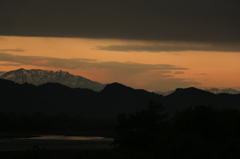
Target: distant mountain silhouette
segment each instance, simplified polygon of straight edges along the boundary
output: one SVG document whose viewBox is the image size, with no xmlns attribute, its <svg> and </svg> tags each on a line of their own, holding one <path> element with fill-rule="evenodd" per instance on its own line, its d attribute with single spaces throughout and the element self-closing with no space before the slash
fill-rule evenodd
<svg viewBox="0 0 240 159">
<path fill-rule="evenodd" d="M 91 89 L 95 91 L 99 91 L 103 89 L 106 85 L 96 82 L 95 82 L 80 76 L 76 76 L 64 71 L 55 71 L 57 72 L 44 70 L 36 69 L 26 70 L 22 68 L 20 69 L 11 71 L 3 73 L 2 75 L 0 74 L 1 79 L 6 79 L 22 84 L 26 82 L 37 86 L 42 84 L 51 82 L 54 83 L 60 83 L 69 87 L 74 88 L 87 88 Z"/>
<path fill-rule="evenodd" d="M 150 101 L 154 101 L 159 103 L 162 102 L 163 96 L 143 90 L 135 89 L 123 85 L 118 83 L 111 83 L 113 84 L 108 84 L 100 93 L 99 91 L 99 96 L 106 101 L 103 102 L 107 109 L 108 113 L 114 112 L 114 114 L 118 114 L 120 112 L 135 112 L 135 111 L 147 108 L 148 105 Z"/>
<path fill-rule="evenodd" d="M 167 110 L 167 111 L 172 112 L 191 106 L 195 106 L 210 105 L 216 108 L 222 109 L 223 108 L 240 109 L 240 94 L 235 95 L 233 94 L 216 94 L 206 91 L 192 87 L 190 88 L 184 88 L 186 89 L 179 88 L 174 92 L 169 95 L 164 97 L 164 104 Z"/>
<path fill-rule="evenodd" d="M 98 92 L 93 91 L 89 89 L 76 88 L 72 88 L 56 83 L 49 83 L 37 86 L 25 83 L 26 84 L 19 84 L 8 80 L 0 79 L 0 94 L 2 98 L 0 102 L 0 111 L 7 112 L 24 113 L 28 113 L 41 112 L 49 114 L 65 113 L 67 114 L 74 115 L 104 117 L 116 117 L 120 113 L 126 112 L 127 113 L 147 108 L 149 101 L 162 102 L 162 96 L 142 90 L 136 90 L 117 83 L 110 84 L 105 87 L 102 91 Z"/>
<path fill-rule="evenodd" d="M 204 91 L 210 92 L 216 94 L 224 93 L 231 94 L 240 94 L 240 91 L 230 88 L 221 89 L 217 88 L 212 88 L 208 89 L 204 89 Z M 171 91 L 154 91 L 154 93 L 160 94 L 164 96 L 166 96 L 174 92 L 174 90 L 169 90 Z"/>
<path fill-rule="evenodd" d="M 108 84 L 102 91 L 98 92 L 85 88 L 73 88 L 57 83 L 48 83 L 37 86 L 28 83 L 20 84 L 8 80 L 0 79 L 0 111 L 6 112 L 27 113 L 42 112 L 48 114 L 67 113 L 65 114 L 98 117 L 115 117 L 121 113 L 128 113 L 146 109 L 150 101 L 161 103 L 167 112 L 172 113 L 190 106 L 210 105 L 216 108 L 223 108 L 240 109 L 240 94 L 235 95 L 229 94 L 216 94 L 212 93 L 192 87 L 183 89 L 181 88 L 176 89 L 172 94 L 165 96 L 160 95 L 143 90 L 134 89 L 117 83 Z"/>
</svg>

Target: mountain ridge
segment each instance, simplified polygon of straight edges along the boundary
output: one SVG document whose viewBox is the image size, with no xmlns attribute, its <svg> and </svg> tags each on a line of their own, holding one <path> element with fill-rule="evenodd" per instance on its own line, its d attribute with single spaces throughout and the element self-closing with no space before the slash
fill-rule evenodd
<svg viewBox="0 0 240 159">
<path fill-rule="evenodd" d="M 35 69 L 28 70 L 21 68 L 20 69 L 7 72 L 3 73 L 0 77 L 0 78 L 10 80 L 20 84 L 27 83 L 32 84 L 37 86 L 42 84 L 51 82 L 54 83 L 59 83 L 67 86 L 73 88 L 87 88 L 91 89 L 95 91 L 101 91 L 105 86 L 105 85 L 88 79 L 81 76 L 74 75 L 67 72 L 61 70 L 59 71 Z"/>
<path fill-rule="evenodd" d="M 36 86 L 31 84 L 26 83 L 22 84 L 16 83 L 10 80 L 0 79 L 0 96 L 3 98 L 0 101 L 0 112 L 15 113 L 29 114 L 39 112 L 50 114 L 63 113 L 74 115 L 97 117 L 117 117 L 118 114 L 123 113 L 128 113 L 138 111 L 147 108 L 149 101 L 154 101 L 160 103 L 162 99 L 162 96 L 146 91 L 140 90 L 136 90 L 132 88 L 119 84 L 117 84 L 117 89 L 115 84 L 109 84 L 108 87 L 99 92 L 96 92 L 90 89 L 84 88 L 71 88 L 61 84 L 57 83 L 49 83 L 41 85 Z M 128 91 L 129 88 L 133 91 Z"/>
<path fill-rule="evenodd" d="M 222 89 L 212 87 L 212 88 L 201 89 L 199 90 L 203 90 L 211 93 L 218 94 L 223 94 L 221 93 L 230 94 L 240 94 L 240 91 L 235 89 L 230 88 L 226 88 Z M 176 88 L 175 90 L 163 91 L 154 91 L 154 93 L 160 94 L 164 96 L 170 95 L 171 94 L 177 90 L 178 89 L 188 89 L 186 88 Z M 198 89 L 200 88 L 196 88 Z"/>
<path fill-rule="evenodd" d="M 59 83 L 63 85 L 65 85 L 71 88 L 86 88 L 91 89 L 98 92 L 102 90 L 107 85 L 105 84 L 101 84 L 101 83 L 90 80 L 81 76 L 71 74 L 68 72 L 60 70 L 58 71 L 36 69 L 33 69 L 27 70 L 23 68 L 20 68 L 20 69 L 9 71 L 8 72 L 0 71 L 0 78 L 5 79 L 6 79 L 22 84 L 26 82 L 37 86 L 42 84 L 51 82 L 52 83 Z M 203 90 L 216 94 L 226 93 L 229 94 L 240 94 L 240 91 L 230 88 L 221 89 L 217 88 L 209 88 L 207 89 L 200 89 Z M 181 88 L 176 88 L 175 90 L 165 91 L 156 91 L 152 92 L 154 93 L 165 96 L 169 95 L 176 91 L 176 90 Z M 114 83 L 117 84 L 117 82 Z"/>
<path fill-rule="evenodd" d="M 235 95 L 229 94 L 216 94 L 212 93 L 192 87 L 188 88 L 180 88 L 171 94 L 167 96 L 158 95 L 158 94 L 144 90 L 134 89 L 130 87 L 117 83 L 108 84 L 102 91 L 98 92 L 85 88 L 71 88 L 61 84 L 55 83 L 48 83 L 37 86 L 27 83 L 21 84 L 11 81 L 3 79 L 0 79 L 0 95 L 2 98 L 0 101 L 0 112 L 30 113 L 39 112 L 54 114 L 55 113 L 64 113 L 72 115 L 110 117 L 116 117 L 121 113 L 132 113 L 144 109 L 146 109 L 150 102 L 160 103 L 164 107 L 165 111 L 171 114 L 191 106 L 211 105 L 215 108 L 222 109 L 240 109 L 240 94 Z"/>
<path fill-rule="evenodd" d="M 230 88 L 226 88 L 222 89 L 216 88 L 212 87 L 214 88 L 203 89 L 209 92 L 211 92 L 217 94 L 225 93 L 232 94 L 240 94 L 240 91 L 235 89 Z"/>
</svg>

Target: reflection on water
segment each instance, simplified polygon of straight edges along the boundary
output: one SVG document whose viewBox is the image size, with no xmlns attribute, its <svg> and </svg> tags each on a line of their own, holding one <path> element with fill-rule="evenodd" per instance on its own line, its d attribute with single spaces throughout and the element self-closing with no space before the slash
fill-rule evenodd
<svg viewBox="0 0 240 159">
<path fill-rule="evenodd" d="M 73 136 L 57 135 L 43 135 L 41 136 L 36 137 L 22 138 L 16 138 L 19 139 L 30 139 L 45 140 L 87 140 L 102 141 L 113 141 L 113 139 L 111 138 L 99 137 L 95 137 L 89 136 L 91 137 L 85 136 Z"/>
</svg>

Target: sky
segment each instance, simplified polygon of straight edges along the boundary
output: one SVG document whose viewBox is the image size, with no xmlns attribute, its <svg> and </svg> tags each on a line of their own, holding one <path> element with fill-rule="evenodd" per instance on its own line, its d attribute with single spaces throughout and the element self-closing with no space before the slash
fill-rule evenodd
<svg viewBox="0 0 240 159">
<path fill-rule="evenodd" d="M 165 91 L 180 88 L 192 87 L 203 88 L 215 87 L 240 89 L 240 27 L 238 1 L 232 0 L 227 1 L 219 0 L 200 0 L 193 1 L 187 0 L 123 0 L 119 1 L 109 0 L 40 0 L 0 0 L 0 73 L 21 68 L 29 69 L 60 70 L 67 71 L 73 74 L 82 76 L 91 80 L 106 84 L 107 83 L 118 82 L 134 88 L 152 91 Z"/>
</svg>

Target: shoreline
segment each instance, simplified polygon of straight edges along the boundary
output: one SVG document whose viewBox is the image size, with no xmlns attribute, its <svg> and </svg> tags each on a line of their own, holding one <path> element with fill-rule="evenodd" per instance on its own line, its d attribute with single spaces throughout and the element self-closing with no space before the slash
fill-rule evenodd
<svg viewBox="0 0 240 159">
<path fill-rule="evenodd" d="M 17 138 L 25 138 L 36 137 L 40 137 L 44 135 L 55 135 L 72 136 L 81 136 L 98 137 L 113 138 L 117 135 L 113 132 L 109 132 L 87 131 L 52 131 L 48 132 L 44 131 L 46 132 L 0 132 L 0 139 L 6 138 L 10 139 Z"/>
</svg>

